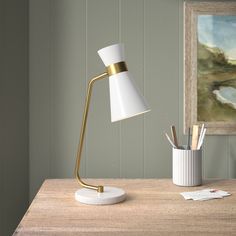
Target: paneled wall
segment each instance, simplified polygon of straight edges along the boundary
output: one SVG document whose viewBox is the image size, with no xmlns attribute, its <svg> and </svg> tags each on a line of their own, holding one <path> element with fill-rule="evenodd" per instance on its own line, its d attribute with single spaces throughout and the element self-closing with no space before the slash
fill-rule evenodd
<svg viewBox="0 0 236 236">
<path fill-rule="evenodd" d="M 116 123 L 110 123 L 108 84 L 106 80 L 98 82 L 95 86 L 89 115 L 88 126 L 81 170 L 84 177 L 158 178 L 171 177 L 171 149 L 163 134 L 164 130 L 170 132 L 170 124 L 176 124 L 179 138 L 183 142 L 187 140 L 183 133 L 183 0 L 51 0 L 30 0 L 30 193 L 31 199 L 45 178 L 59 178 L 72 177 L 81 123 L 86 87 L 90 78 L 104 71 L 104 67 L 96 52 L 100 48 L 114 43 L 121 42 L 125 44 L 127 63 L 139 86 L 150 104 L 152 111 L 144 115 Z M 204 146 L 204 178 L 227 178 L 236 176 L 236 149 L 234 144 L 236 138 L 227 136 L 213 136 L 207 137 Z"/>
<path fill-rule="evenodd" d="M 28 103 L 29 99 L 28 92 L 28 6 L 28 0 L 0 0 L 0 106 L 1 110 L 0 115 L 0 141 L 1 145 L 0 152 L 0 236 L 7 236 L 11 235 L 28 207 L 29 191 L 29 165 L 28 140 L 29 142 L 28 125 L 29 120 Z"/>
</svg>

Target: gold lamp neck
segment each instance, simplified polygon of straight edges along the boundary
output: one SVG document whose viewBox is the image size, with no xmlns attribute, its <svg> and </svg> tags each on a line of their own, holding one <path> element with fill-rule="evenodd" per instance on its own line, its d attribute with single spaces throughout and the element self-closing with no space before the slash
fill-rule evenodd
<svg viewBox="0 0 236 236">
<path fill-rule="evenodd" d="M 103 79 L 107 77 L 107 76 L 111 76 L 115 74 L 123 72 L 128 70 L 125 62 L 124 61 L 116 63 L 109 65 L 106 69 L 108 70 L 107 71 L 97 76 L 92 78 L 89 83 L 88 86 L 85 104 L 83 117 L 80 136 L 80 141 L 78 147 L 76 162 L 75 167 L 75 175 L 80 185 L 86 188 L 95 190 L 98 192 L 103 192 L 104 190 L 103 186 L 96 186 L 88 184 L 81 180 L 79 172 L 83 145 L 87 120 L 92 91 L 93 85 L 95 81 Z"/>
</svg>

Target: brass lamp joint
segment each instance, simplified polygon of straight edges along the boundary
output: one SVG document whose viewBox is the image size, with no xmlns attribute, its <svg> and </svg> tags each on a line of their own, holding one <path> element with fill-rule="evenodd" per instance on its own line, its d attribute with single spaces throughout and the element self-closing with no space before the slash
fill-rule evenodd
<svg viewBox="0 0 236 236">
<path fill-rule="evenodd" d="M 109 76 L 120 73 L 126 71 L 128 71 L 126 63 L 123 61 L 120 62 L 112 64 L 107 67 L 107 72 Z"/>
<path fill-rule="evenodd" d="M 101 193 L 104 192 L 104 187 L 102 186 L 98 186 L 97 192 Z"/>
</svg>

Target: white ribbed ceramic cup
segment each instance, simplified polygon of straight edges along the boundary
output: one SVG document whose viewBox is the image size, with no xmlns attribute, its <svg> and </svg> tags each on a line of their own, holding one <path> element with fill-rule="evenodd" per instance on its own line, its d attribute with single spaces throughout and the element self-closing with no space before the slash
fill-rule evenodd
<svg viewBox="0 0 236 236">
<path fill-rule="evenodd" d="M 194 186 L 201 185 L 202 181 L 202 149 L 198 150 L 189 150 L 177 149 L 173 148 L 172 153 L 172 171 L 173 183 L 180 186 Z"/>
</svg>

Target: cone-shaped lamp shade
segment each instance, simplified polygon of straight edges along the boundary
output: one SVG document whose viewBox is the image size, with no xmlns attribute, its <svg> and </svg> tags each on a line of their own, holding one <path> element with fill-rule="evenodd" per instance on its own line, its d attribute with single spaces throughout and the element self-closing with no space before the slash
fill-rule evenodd
<svg viewBox="0 0 236 236">
<path fill-rule="evenodd" d="M 125 71 L 109 76 L 110 97 L 111 117 L 111 121 L 113 122 L 121 120 L 128 118 L 150 111 L 150 109 L 147 104 L 144 98 L 141 94 L 137 89 L 133 81 L 129 72 L 128 71 Z M 121 44 L 116 44 L 104 48 L 99 50 L 98 53 L 106 67 L 110 66 L 109 65 L 124 61 L 125 61 L 124 54 L 124 46 Z"/>
</svg>

